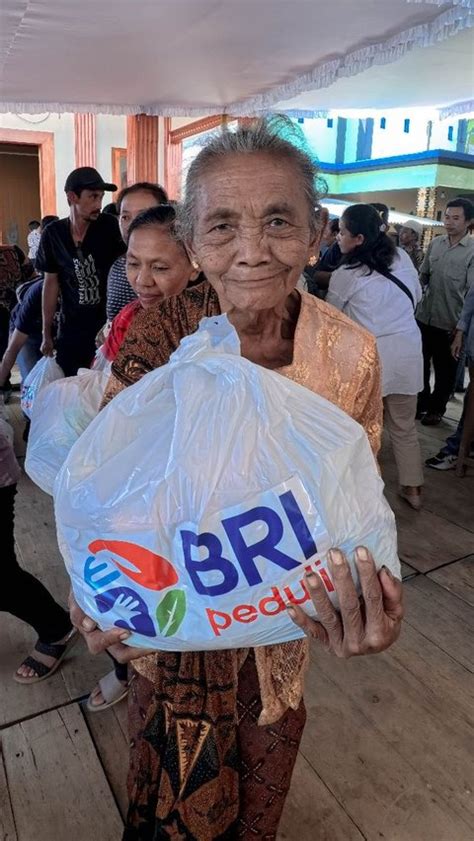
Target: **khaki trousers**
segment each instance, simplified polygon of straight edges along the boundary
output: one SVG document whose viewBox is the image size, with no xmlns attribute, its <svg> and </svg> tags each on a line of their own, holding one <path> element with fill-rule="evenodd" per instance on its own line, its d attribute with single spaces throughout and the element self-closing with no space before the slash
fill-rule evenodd
<svg viewBox="0 0 474 841">
<path fill-rule="evenodd" d="M 424 481 L 421 452 L 415 420 L 417 401 L 417 395 L 390 394 L 383 398 L 384 410 L 384 425 L 389 435 L 398 471 L 399 482 L 401 486 L 421 486 Z"/>
</svg>

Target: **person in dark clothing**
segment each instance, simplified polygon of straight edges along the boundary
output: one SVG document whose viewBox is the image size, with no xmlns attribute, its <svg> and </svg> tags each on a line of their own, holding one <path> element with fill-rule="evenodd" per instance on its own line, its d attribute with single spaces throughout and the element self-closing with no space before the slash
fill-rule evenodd
<svg viewBox="0 0 474 841">
<path fill-rule="evenodd" d="M 43 277 L 34 280 L 24 284 L 20 288 L 22 292 L 21 299 L 11 312 L 10 321 L 10 336 L 8 346 L 0 362 L 0 389 L 8 379 L 11 371 L 16 361 L 20 369 L 21 378 L 23 383 L 30 371 L 41 357 L 40 347 L 42 340 L 42 311 L 41 306 L 43 282 Z"/>
<path fill-rule="evenodd" d="M 342 256 L 337 239 L 337 235 L 339 231 L 339 219 L 328 220 L 324 233 L 321 243 L 322 243 L 321 254 L 319 261 L 313 266 L 307 266 L 304 273 L 307 280 L 307 291 L 321 298 L 325 298 L 332 272 L 339 266 Z"/>
<path fill-rule="evenodd" d="M 22 267 L 25 258 L 23 252 L 14 246 L 8 245 L 0 245 L 0 358 L 2 358 L 8 345 L 9 337 L 9 328 L 10 314 L 16 303 L 16 290 L 23 278 Z M 0 391 L 7 401 L 11 392 L 11 386 L 9 378 L 1 384 Z M 18 253 L 23 254 L 23 261 Z"/>
<path fill-rule="evenodd" d="M 116 192 L 116 185 L 106 183 L 94 168 L 82 167 L 73 171 L 66 180 L 65 190 L 70 208 L 69 217 L 48 224 L 42 235 L 35 266 L 45 274 L 43 293 L 43 338 L 41 350 L 44 355 L 51 356 L 54 350 L 52 328 L 59 295 L 61 299 L 58 334 L 56 342 L 57 361 L 66 376 L 75 375 L 80 367 L 89 367 L 94 357 L 96 335 L 105 322 L 106 285 L 108 272 L 112 264 L 125 250 L 116 218 L 109 214 L 100 214 L 104 191 Z"/>
<path fill-rule="evenodd" d="M 0 611 L 8 612 L 33 627 L 38 635 L 38 640 L 31 654 L 21 664 L 14 675 L 14 679 L 19 683 L 32 684 L 51 676 L 59 666 L 62 660 L 77 638 L 77 633 L 71 623 L 68 612 L 58 604 L 41 582 L 28 572 L 20 567 L 16 557 L 14 535 L 14 503 L 17 482 L 20 476 L 20 469 L 14 455 L 11 440 L 11 429 L 0 412 L 0 509 L 2 513 L 2 587 L 0 591 Z"/>
</svg>

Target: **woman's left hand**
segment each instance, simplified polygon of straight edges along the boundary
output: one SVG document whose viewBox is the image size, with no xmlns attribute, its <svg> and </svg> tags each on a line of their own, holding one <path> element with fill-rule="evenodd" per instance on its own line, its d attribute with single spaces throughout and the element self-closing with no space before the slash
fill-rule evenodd
<svg viewBox="0 0 474 841">
<path fill-rule="evenodd" d="M 118 662 L 124 664 L 141 657 L 155 652 L 149 649 L 138 648 L 125 645 L 124 641 L 130 637 L 131 633 L 127 630 L 116 627 L 107 631 L 101 631 L 97 624 L 91 617 L 87 616 L 77 603 L 71 590 L 69 594 L 69 610 L 72 624 L 77 628 L 83 637 L 91 654 L 98 654 L 107 650 Z"/>
<path fill-rule="evenodd" d="M 332 605 L 321 577 L 316 573 L 307 573 L 305 580 L 318 616 L 317 620 L 311 618 L 297 604 L 286 607 L 291 618 L 307 635 L 321 643 L 325 649 L 339 657 L 346 658 L 357 655 L 371 654 L 385 650 L 398 638 L 404 613 L 402 582 L 392 576 L 385 566 L 377 573 L 373 558 L 365 547 L 357 547 L 356 552 L 356 563 L 359 574 L 362 593 L 361 599 L 357 594 L 348 563 L 343 553 L 336 548 L 329 551 L 329 568 L 340 606 L 340 612 Z"/>
</svg>

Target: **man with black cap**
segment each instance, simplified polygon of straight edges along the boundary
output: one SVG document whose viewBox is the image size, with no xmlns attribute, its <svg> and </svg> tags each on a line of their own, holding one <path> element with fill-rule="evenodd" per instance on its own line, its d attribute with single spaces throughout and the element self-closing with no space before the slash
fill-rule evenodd
<svg viewBox="0 0 474 841">
<path fill-rule="evenodd" d="M 116 218 L 111 215 L 100 213 L 104 192 L 115 192 L 117 187 L 104 181 L 95 168 L 81 167 L 71 172 L 66 181 L 65 187 L 70 213 L 68 217 L 49 224 L 43 232 L 35 263 L 37 270 L 45 274 L 43 293 L 43 331 L 42 354 L 50 356 L 53 352 L 52 330 L 58 299 L 60 295 L 60 318 L 56 343 L 57 361 L 67 377 L 74 375 L 80 367 L 89 367 L 95 354 L 95 336 L 105 322 L 106 287 L 108 273 L 112 264 L 125 250 Z"/>
</svg>

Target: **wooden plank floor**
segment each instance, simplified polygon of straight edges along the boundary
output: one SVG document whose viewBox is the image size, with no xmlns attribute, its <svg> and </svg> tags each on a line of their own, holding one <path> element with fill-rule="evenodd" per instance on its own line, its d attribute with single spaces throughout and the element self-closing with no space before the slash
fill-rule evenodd
<svg viewBox="0 0 474 841">
<path fill-rule="evenodd" d="M 387 496 L 396 514 L 408 613 L 400 641 L 385 654 L 341 662 L 313 648 L 306 692 L 308 718 L 278 841 L 470 841 L 474 838 L 473 699 L 474 679 L 474 470 L 460 480 L 453 473 L 427 470 L 424 511 L 415 513 L 397 497 L 395 468 L 390 449 L 385 443 L 381 460 Z M 82 701 L 109 663 L 107 657 L 91 658 L 81 641 L 55 677 L 34 687 L 18 686 L 10 676 L 32 645 L 35 634 L 19 621 L 3 613 L 0 617 L 0 718 L 2 755 L 0 765 L 0 841 L 120 841 L 122 821 L 126 811 L 127 727 L 125 703 L 98 715 L 87 712 Z M 65 601 L 68 582 L 56 544 L 51 501 L 24 476 L 21 480 L 17 500 L 16 537 L 20 562 L 43 581 L 60 600 Z M 454 427 L 462 406 L 459 399 L 450 404 L 447 419 L 436 429 L 419 428 L 424 458 L 435 453 Z M 10 410 L 17 432 L 21 433 L 21 417 L 16 400 Z M 21 435 L 17 435 L 17 451 L 22 454 Z"/>
</svg>

